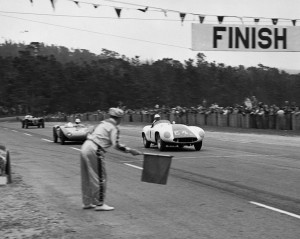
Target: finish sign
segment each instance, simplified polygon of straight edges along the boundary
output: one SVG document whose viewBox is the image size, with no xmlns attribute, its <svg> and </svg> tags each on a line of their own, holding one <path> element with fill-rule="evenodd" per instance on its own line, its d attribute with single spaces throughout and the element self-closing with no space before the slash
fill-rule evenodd
<svg viewBox="0 0 300 239">
<path fill-rule="evenodd" d="M 192 23 L 192 50 L 197 51 L 244 51 L 267 52 L 300 52 L 300 27 L 292 26 L 275 26 L 239 25 L 230 25 L 220 24 L 216 25 L 210 24 L 196 24 Z"/>
</svg>

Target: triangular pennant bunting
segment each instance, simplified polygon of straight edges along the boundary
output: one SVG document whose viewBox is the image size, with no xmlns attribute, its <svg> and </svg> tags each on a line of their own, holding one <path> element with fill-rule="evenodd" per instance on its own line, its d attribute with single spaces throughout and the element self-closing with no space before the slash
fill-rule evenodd
<svg viewBox="0 0 300 239">
<path fill-rule="evenodd" d="M 223 21 L 224 20 L 224 16 L 218 16 L 217 18 L 218 18 L 219 23 L 220 25 Z"/>
<path fill-rule="evenodd" d="M 119 18 L 120 18 L 121 13 L 122 9 L 120 8 L 115 8 L 115 10 Z"/>
<path fill-rule="evenodd" d="M 73 0 L 69 0 L 67 1 L 72 1 L 79 7 L 80 7 L 80 3 L 92 5 L 95 9 L 101 6 L 108 6 L 114 8 L 119 18 L 121 17 L 121 13 L 122 9 L 123 8 L 106 5 L 88 2 Z M 167 11 L 180 13 L 179 14 L 181 19 L 181 25 L 184 21 L 187 13 L 185 13 L 169 9 L 165 9 L 159 8 L 149 7 L 155 9 L 158 11 L 162 11 L 164 14 L 166 18 L 167 16 Z M 233 17 L 237 18 L 242 22 L 240 23 L 244 24 L 244 20 L 243 17 L 237 16 L 217 16 L 217 19 L 220 25 L 221 24 L 223 23 L 225 17 Z M 195 13 L 188 13 L 188 14 L 192 14 L 194 17 L 197 16 L 199 17 L 200 24 L 204 23 L 205 17 L 208 16 L 213 16 L 215 17 L 217 15 L 204 15 L 206 16 Z M 141 5 L 137 5 L 135 6 L 139 6 L 142 8 L 130 8 L 139 11 L 144 12 L 144 13 L 148 11 L 148 6 L 144 7 Z M 268 19 L 272 21 L 273 25 L 277 25 L 278 21 L 282 18 L 262 18 L 264 19 Z M 285 20 L 289 20 L 291 21 L 293 26 L 297 26 L 296 25 L 298 19 L 283 19 Z M 55 5 L 58 0 L 50 0 L 53 9 L 55 10 Z M 259 23 L 260 19 L 259 18 L 255 18 L 253 17 L 255 24 Z M 29 0 L 32 5 L 33 5 L 34 0 Z M 103 0 L 106 1 L 111 1 L 116 2 L 118 1 L 108 0 Z M 251 17 L 245 17 L 248 18 L 253 18 Z"/>
<path fill-rule="evenodd" d="M 161 9 L 165 16 L 166 18 L 167 16 L 167 11 L 163 9 Z"/>
<path fill-rule="evenodd" d="M 148 9 L 148 7 L 144 8 L 146 9 L 138 9 L 139 11 L 146 12 Z"/>
<path fill-rule="evenodd" d="M 183 23 L 184 19 L 186 15 L 186 13 L 180 13 L 181 22 Z"/>
<path fill-rule="evenodd" d="M 243 25 L 244 23 L 243 18 L 241 17 L 239 17 L 240 20 Z"/>
<path fill-rule="evenodd" d="M 204 22 L 205 17 L 203 16 L 199 16 L 199 20 L 201 24 Z"/>
<path fill-rule="evenodd" d="M 274 19 L 273 17 L 272 21 L 273 25 L 277 25 L 278 19 Z"/>
<path fill-rule="evenodd" d="M 55 10 L 55 4 L 57 0 L 50 0 L 51 4 L 53 9 Z"/>
<path fill-rule="evenodd" d="M 79 7 L 79 1 L 73 1 L 78 7 Z"/>
</svg>

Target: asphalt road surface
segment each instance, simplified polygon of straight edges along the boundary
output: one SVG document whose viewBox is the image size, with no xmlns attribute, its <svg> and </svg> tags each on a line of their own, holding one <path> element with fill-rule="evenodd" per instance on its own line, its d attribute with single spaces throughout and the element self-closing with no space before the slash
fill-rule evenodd
<svg viewBox="0 0 300 239">
<path fill-rule="evenodd" d="M 113 150 L 109 151 L 106 158 L 108 178 L 107 203 L 116 208 L 112 212 L 99 212 L 81 209 L 81 200 L 79 154 L 80 144 L 76 143 L 56 144 L 52 142 L 52 126 L 57 123 L 46 123 L 46 128 L 36 128 L 22 129 L 20 123 L 1 122 L 0 127 L 0 142 L 9 148 L 12 162 L 12 170 L 21 174 L 25 182 L 30 185 L 46 206 L 55 212 L 63 214 L 70 226 L 74 228 L 72 236 L 63 238 L 92 238 L 111 239 L 117 238 L 132 239 L 137 238 L 178 239 L 189 238 L 194 239 L 205 238 L 222 239 L 244 238 L 263 239 L 298 239 L 300 234 L 300 137 L 246 133 L 207 131 L 201 151 L 195 151 L 193 147 L 185 147 L 181 149 L 173 147 L 162 153 L 174 156 L 173 158 L 167 185 L 161 185 L 141 182 L 143 156 L 133 156 Z M 160 153 L 155 146 L 148 149 L 143 148 L 141 135 L 142 125 L 125 124 L 121 126 L 121 142 L 131 147 L 150 153 Z"/>
</svg>

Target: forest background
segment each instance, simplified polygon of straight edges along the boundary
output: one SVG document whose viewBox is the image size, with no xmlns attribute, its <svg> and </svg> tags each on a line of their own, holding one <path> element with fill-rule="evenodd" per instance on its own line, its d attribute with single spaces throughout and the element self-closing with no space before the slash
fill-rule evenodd
<svg viewBox="0 0 300 239">
<path fill-rule="evenodd" d="M 7 41 L 0 46 L 0 114 L 31 113 L 35 115 L 49 114 L 58 112 L 71 113 L 89 112 L 99 110 L 107 110 L 110 106 L 124 105 L 128 108 L 137 109 L 148 107 L 152 108 L 156 105 L 172 107 L 179 106 L 187 107 L 198 106 L 205 100 L 208 105 L 215 104 L 225 107 L 243 103 L 247 97 L 254 96 L 264 104 L 282 106 L 286 100 L 295 105 L 300 102 L 300 74 L 291 74 L 285 71 L 260 64 L 247 68 L 242 65 L 235 67 L 227 66 L 223 63 L 207 62 L 204 53 L 198 53 L 194 59 L 188 59 L 183 62 L 174 59 L 166 58 L 160 60 L 141 62 L 138 56 L 130 58 L 110 50 L 102 49 L 101 54 L 97 55 L 84 49 L 71 49 L 61 46 L 49 46 L 35 41 L 28 45 Z"/>
</svg>

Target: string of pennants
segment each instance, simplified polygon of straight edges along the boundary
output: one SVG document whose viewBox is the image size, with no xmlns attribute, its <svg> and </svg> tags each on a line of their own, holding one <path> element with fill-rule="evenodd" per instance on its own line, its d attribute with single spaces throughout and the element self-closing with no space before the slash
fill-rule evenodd
<svg viewBox="0 0 300 239">
<path fill-rule="evenodd" d="M 261 19 L 267 20 L 266 19 L 271 21 L 273 25 L 278 25 L 276 24 L 280 21 L 278 20 L 284 20 L 291 21 L 292 25 L 296 27 L 297 20 L 300 20 L 300 19 L 277 18 L 254 17 L 244 16 L 245 17 L 235 16 L 223 16 L 204 14 L 190 13 L 182 12 L 174 10 L 158 8 L 156 7 L 144 6 L 136 4 L 121 2 L 122 1 L 106 0 L 102 0 L 105 1 L 124 4 L 136 6 L 131 8 L 125 7 L 118 7 L 110 5 L 105 4 L 91 3 L 82 1 L 72 0 L 65 0 L 68 1 L 75 3 L 79 8 L 81 4 L 85 4 L 93 6 L 95 9 L 101 6 L 110 7 L 114 8 L 118 18 L 121 18 L 121 13 L 123 9 L 137 10 L 145 13 L 149 11 L 156 11 L 162 12 L 167 18 L 167 13 L 169 12 L 178 13 L 182 23 L 184 22 L 186 16 L 189 15 L 198 16 L 199 20 L 200 23 L 203 24 L 205 20 L 206 17 L 216 17 L 220 25 L 221 24 L 222 24 L 225 18 L 238 18 L 243 24 L 243 19 L 247 18 L 253 19 L 256 24 L 260 22 Z M 58 0 L 50 0 L 53 9 L 55 9 L 55 4 L 56 4 Z M 34 0 L 28 0 L 33 4 Z"/>
</svg>

